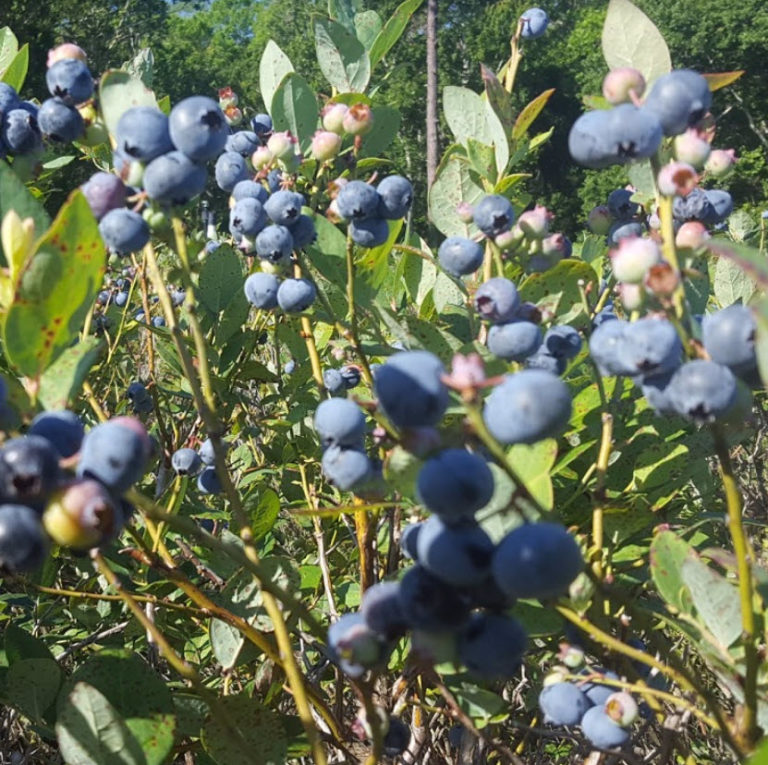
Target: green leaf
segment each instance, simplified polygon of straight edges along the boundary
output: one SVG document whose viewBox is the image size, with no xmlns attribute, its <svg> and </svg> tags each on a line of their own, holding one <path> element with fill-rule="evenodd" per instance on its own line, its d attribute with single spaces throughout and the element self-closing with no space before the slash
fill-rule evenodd
<svg viewBox="0 0 768 765">
<path fill-rule="evenodd" d="M 633 197 L 640 196 L 643 202 L 648 200 L 655 199 L 655 182 L 653 170 L 650 161 L 646 160 L 632 162 L 629 166 L 628 171 L 628 177 L 630 182 L 636 191 Z"/>
<path fill-rule="evenodd" d="M 370 77 L 370 63 L 368 54 L 362 43 L 343 26 L 329 19 L 314 17 L 315 42 L 317 58 L 320 69 L 330 84 L 340 92 L 364 92 Z"/>
<path fill-rule="evenodd" d="M 7 673 L 4 696 L 7 702 L 33 721 L 41 722 L 47 709 L 52 705 L 56 698 L 61 682 L 61 671 L 57 663 L 49 658 L 33 658 L 20 660 L 12 663 Z"/>
<path fill-rule="evenodd" d="M 522 138 L 528 131 L 534 121 L 545 107 L 549 99 L 556 90 L 553 88 L 544 91 L 527 104 L 520 113 L 515 121 L 511 136 L 515 140 Z"/>
<path fill-rule="evenodd" d="M 158 107 L 157 100 L 153 91 L 146 87 L 142 81 L 126 72 L 119 70 L 109 70 L 102 75 L 99 86 L 99 103 L 104 122 L 109 132 L 113 137 L 116 133 L 117 123 L 122 115 L 127 109 L 137 106 L 145 106 Z"/>
<path fill-rule="evenodd" d="M 610 0 L 602 34 L 602 44 L 603 54 L 609 69 L 624 67 L 632 67 L 640 71 L 649 85 L 660 76 L 670 71 L 672 67 L 670 54 L 664 38 L 650 19 L 629 0 Z"/>
<path fill-rule="evenodd" d="M 553 439 L 545 439 L 530 446 L 522 444 L 512 446 L 507 452 L 509 462 L 530 492 L 545 509 L 550 511 L 553 507 L 554 495 L 550 472 L 556 460 L 557 454 L 557 441 Z"/>
<path fill-rule="evenodd" d="M 423 0 L 404 0 L 391 15 L 376 38 L 370 50 L 370 57 L 371 69 L 373 69 L 395 44 L 401 36 L 414 12 L 421 6 Z"/>
<path fill-rule="evenodd" d="M 503 699 L 497 694 L 483 688 L 472 685 L 464 682 L 458 689 L 452 689 L 460 708 L 477 723 L 483 724 L 488 722 L 490 718 L 497 714 L 507 706 Z"/>
<path fill-rule="evenodd" d="M 682 580 L 688 588 L 695 608 L 707 628 L 720 643 L 722 648 L 727 648 L 737 640 L 741 633 L 741 611 L 738 591 L 736 587 L 696 557 L 691 557 L 684 561 L 681 568 Z"/>
<path fill-rule="evenodd" d="M 309 145 L 318 123 L 318 108 L 316 95 L 305 79 L 296 73 L 289 73 L 283 78 L 272 99 L 271 112 L 275 131 L 281 131 L 288 130 L 297 138 L 302 149 L 306 149 Z"/>
<path fill-rule="evenodd" d="M 556 316 L 558 323 L 581 325 L 588 323 L 589 317 L 585 314 L 578 282 L 583 281 L 586 287 L 591 282 L 593 291 L 597 291 L 597 279 L 594 269 L 587 263 L 572 259 L 559 261 L 555 267 L 544 272 L 530 275 L 522 283 L 519 288 L 521 299 L 535 303 L 542 309 Z"/>
<path fill-rule="evenodd" d="M 485 93 L 488 102 L 500 121 L 504 129 L 506 134 L 510 133 L 515 120 L 514 113 L 514 109 L 510 95 L 504 88 L 494 71 L 481 63 L 481 75 L 484 83 Z"/>
<path fill-rule="evenodd" d="M 363 254 L 358 262 L 361 272 L 365 273 L 374 289 L 380 287 L 390 272 L 390 261 L 389 256 L 396 241 L 402 229 L 403 223 L 402 219 L 387 221 L 389 228 L 389 234 L 387 240 L 377 247 L 364 249 Z"/>
<path fill-rule="evenodd" d="M 259 493 L 258 500 L 254 508 L 246 508 L 249 513 L 254 538 L 258 540 L 271 530 L 278 517 L 280 509 L 280 501 L 277 493 L 272 488 L 267 488 Z"/>
<path fill-rule="evenodd" d="M 53 660 L 54 657 L 44 642 L 23 629 L 13 624 L 9 624 L 5 627 L 4 642 L 5 653 L 9 666 L 18 661 L 29 659 L 48 659 Z"/>
<path fill-rule="evenodd" d="M 288 74 L 295 71 L 290 59 L 271 38 L 267 43 L 260 62 L 259 73 L 260 93 L 266 109 L 271 115 L 273 98 L 279 86 Z"/>
<path fill-rule="evenodd" d="M 102 282 L 105 266 L 104 246 L 99 233 L 96 221 L 82 192 L 75 190 L 61 208 L 52 226 L 36 246 L 36 250 L 19 275 L 12 304 L 4 318 L 2 331 L 7 357 L 20 373 L 31 378 L 37 378 L 74 340 Z"/>
<path fill-rule="evenodd" d="M 763 298 L 755 307 L 754 313 L 757 330 L 757 334 L 755 346 L 759 372 L 764 386 L 768 387 L 768 298 Z"/>
<path fill-rule="evenodd" d="M 84 682 L 78 682 L 66 698 L 57 717 L 56 732 L 61 754 L 68 765 L 147 765 L 147 761 L 138 742 L 117 711 L 102 693 L 92 686 Z"/>
<path fill-rule="evenodd" d="M 245 694 L 221 697 L 219 703 L 227 722 L 226 726 L 218 717 L 212 717 L 202 730 L 202 741 L 205 751 L 220 765 L 283 765 L 287 760 L 287 744 L 285 732 L 279 716 Z M 241 741 L 246 745 L 245 750 Z"/>
<path fill-rule="evenodd" d="M 132 76 L 138 79 L 148 88 L 152 88 L 153 83 L 154 63 L 154 56 L 150 48 L 145 47 L 141 49 L 132 59 L 124 64 L 121 68 Z"/>
<path fill-rule="evenodd" d="M 363 11 L 363 5 L 361 0 L 328 0 L 328 16 L 339 23 L 353 34 L 355 30 L 354 20 L 357 13 Z"/>
<path fill-rule="evenodd" d="M 223 246 L 206 256 L 200 271 L 198 282 L 198 289 L 201 303 L 214 315 L 218 315 L 230 302 L 235 294 L 243 291 L 243 284 L 244 278 L 242 260 L 231 247 Z"/>
<path fill-rule="evenodd" d="M 370 132 L 364 138 L 359 157 L 376 157 L 380 155 L 387 149 L 398 133 L 402 119 L 400 111 L 394 107 L 378 105 L 374 105 L 372 109 L 374 122 Z"/>
<path fill-rule="evenodd" d="M 502 173 L 506 167 L 509 157 L 509 146 L 504 127 L 492 107 L 487 101 L 470 89 L 456 86 L 447 86 L 443 92 L 443 104 L 445 117 L 456 141 L 466 146 L 469 137 L 494 147 L 497 168 Z M 497 181 L 493 177 L 492 182 Z"/>
<path fill-rule="evenodd" d="M 712 277 L 714 295 L 721 307 L 726 307 L 736 302 L 747 303 L 757 289 L 757 285 L 748 271 L 743 269 L 740 264 L 727 257 L 718 257 L 712 262 L 714 272 Z"/>
<path fill-rule="evenodd" d="M 87 337 L 71 347 L 66 349 L 43 374 L 40 380 L 39 399 L 47 410 L 65 409 L 78 393 L 92 366 L 97 362 L 103 347 L 102 341 L 94 337 Z"/>
<path fill-rule="evenodd" d="M 654 536 L 650 549 L 650 569 L 652 578 L 661 597 L 677 612 L 689 612 L 691 607 L 691 597 L 682 576 L 682 568 L 685 561 L 694 558 L 696 554 L 693 548 L 670 531 L 662 531 Z"/>
<path fill-rule="evenodd" d="M 768 765 L 768 738 L 763 740 L 747 762 L 746 765 Z"/>
<path fill-rule="evenodd" d="M 494 148 L 470 137 L 467 140 L 467 156 L 475 171 L 483 178 L 493 182 L 497 176 Z"/>
<path fill-rule="evenodd" d="M 354 19 L 354 30 L 358 40 L 362 43 L 366 50 L 370 51 L 375 40 L 382 28 L 383 24 L 382 19 L 376 11 L 372 10 L 368 10 L 360 13 L 356 13 Z"/>
<path fill-rule="evenodd" d="M 470 238 L 477 233 L 477 228 L 472 224 L 465 224 L 458 218 L 457 207 L 463 201 L 473 206 L 484 195 L 484 191 L 472 181 L 467 164 L 456 156 L 461 147 L 455 146 L 447 150 L 438 168 L 434 183 L 429 190 L 428 201 L 430 220 L 445 236 L 462 236 Z"/>
<path fill-rule="evenodd" d="M 9 26 L 0 28 L 0 76 L 4 73 L 18 52 L 18 40 Z"/>
<path fill-rule="evenodd" d="M 466 305 L 467 300 L 465 294 L 458 285 L 456 280 L 452 278 L 443 271 L 438 271 L 432 291 L 435 307 L 438 313 L 443 313 L 447 306 L 453 306 L 462 307 Z"/>
<path fill-rule="evenodd" d="M 709 301 L 710 289 L 710 279 L 708 274 L 697 270 L 686 269 L 683 283 L 685 293 L 692 315 L 704 313 Z"/>
<path fill-rule="evenodd" d="M 103 651 L 78 668 L 65 686 L 61 696 L 82 685 L 97 691 L 111 707 L 121 723 L 125 725 L 143 753 L 142 762 L 148 765 L 163 765 L 173 746 L 176 727 L 174 708 L 171 692 L 161 677 L 157 674 L 135 653 L 128 651 Z M 58 718 L 62 717 L 64 709 L 60 709 Z"/>
<path fill-rule="evenodd" d="M 4 82 L 11 86 L 19 92 L 22 88 L 27 75 L 29 60 L 29 45 L 25 43 L 14 57 L 0 78 Z"/>
</svg>

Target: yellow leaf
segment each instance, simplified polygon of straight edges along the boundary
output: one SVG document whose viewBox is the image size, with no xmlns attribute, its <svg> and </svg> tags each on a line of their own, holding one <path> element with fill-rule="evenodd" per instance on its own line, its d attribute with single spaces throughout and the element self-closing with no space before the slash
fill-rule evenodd
<svg viewBox="0 0 768 765">
<path fill-rule="evenodd" d="M 737 80 L 743 75 L 745 70 L 736 70 L 736 71 L 717 73 L 707 73 L 703 74 L 708 83 L 710 91 L 716 91 L 731 84 Z"/>
<path fill-rule="evenodd" d="M 27 218 L 22 220 L 15 210 L 11 210 L 5 216 L 0 227 L 0 239 L 5 256 L 10 268 L 10 279 L 13 284 L 25 264 L 34 252 L 35 231 L 33 218 Z"/>
</svg>

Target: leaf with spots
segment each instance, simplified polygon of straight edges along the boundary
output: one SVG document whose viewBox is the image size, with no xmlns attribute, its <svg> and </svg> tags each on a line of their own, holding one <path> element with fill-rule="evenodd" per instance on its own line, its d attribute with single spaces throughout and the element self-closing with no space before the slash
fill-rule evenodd
<svg viewBox="0 0 768 765">
<path fill-rule="evenodd" d="M 694 549 L 686 542 L 678 537 L 672 531 L 662 531 L 655 536 L 652 542 L 650 550 L 650 568 L 652 578 L 660 595 L 674 611 L 690 612 L 691 606 L 691 597 L 683 577 L 683 566 L 686 561 L 696 557 Z"/>
<path fill-rule="evenodd" d="M 40 381 L 39 399 L 47 410 L 65 409 L 79 391 L 91 367 L 97 362 L 103 347 L 102 341 L 94 337 L 88 337 L 67 349 L 62 354 L 43 374 Z"/>
<path fill-rule="evenodd" d="M 2 318 L 2 335 L 7 358 L 20 374 L 36 380 L 76 338 L 101 284 L 105 267 L 105 252 L 96 221 L 84 196 L 77 189 L 62 207 L 50 228 L 36 244 L 34 253 L 19 272 L 14 288 L 13 300 L 7 312 Z"/>
</svg>

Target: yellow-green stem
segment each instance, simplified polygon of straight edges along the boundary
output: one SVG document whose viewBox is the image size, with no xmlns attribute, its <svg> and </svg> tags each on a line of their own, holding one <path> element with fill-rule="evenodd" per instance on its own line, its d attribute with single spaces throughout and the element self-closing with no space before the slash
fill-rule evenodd
<svg viewBox="0 0 768 765">
<path fill-rule="evenodd" d="M 600 446 L 596 466 L 596 484 L 594 494 L 592 535 L 593 539 L 592 558 L 592 568 L 595 575 L 598 579 L 602 579 L 603 575 L 604 514 L 605 498 L 605 482 L 612 444 L 613 432 L 613 416 L 608 412 L 604 412 L 602 416 L 602 429 Z"/>
</svg>

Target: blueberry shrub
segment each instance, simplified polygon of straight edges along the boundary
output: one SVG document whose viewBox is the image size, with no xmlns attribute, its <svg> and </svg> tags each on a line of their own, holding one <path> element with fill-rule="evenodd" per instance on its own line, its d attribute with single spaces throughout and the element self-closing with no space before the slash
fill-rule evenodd
<svg viewBox="0 0 768 765">
<path fill-rule="evenodd" d="M 764 237 L 747 244 L 720 179 L 739 171 L 734 152 L 717 144 L 719 93 L 742 75 L 674 69 L 666 43 L 650 19 L 628 0 L 610 0 L 603 35 L 606 79 L 565 136 L 534 130 L 552 89 L 517 110 L 513 96 L 528 46 L 545 45 L 550 14 L 534 7 L 511 19 L 511 55 L 497 73 L 483 66 L 484 92 L 449 85 L 442 93 L 443 118 L 452 136 L 430 189 L 418 188 L 386 157 L 401 124 L 398 112 L 377 100 L 377 67 L 403 34 L 420 0 L 405 0 L 387 20 L 352 3 L 333 2 L 311 29 L 326 88 L 317 93 L 274 41 L 261 58 L 258 94 L 221 86 L 173 102 L 151 90 L 151 58 L 144 54 L 121 69 L 93 72 L 85 49 L 67 42 L 48 52 L 45 95 L 24 90 L 31 49 L 0 29 L 0 428 L 0 762 L 102 765 L 341 763 L 768 763 L 768 682 L 764 618 L 768 587 L 756 506 L 766 502 L 759 469 L 768 421 L 762 380 L 768 379 L 768 268 Z M 623 172 L 627 186 L 613 190 L 577 231 L 558 231 L 556 214 L 526 189 L 539 148 L 556 139 L 565 142 L 574 165 Z M 43 204 L 41 172 L 65 186 L 70 162 L 93 170 L 55 211 Z M 414 199 L 425 199 L 432 229 L 415 231 Z"/>
</svg>

